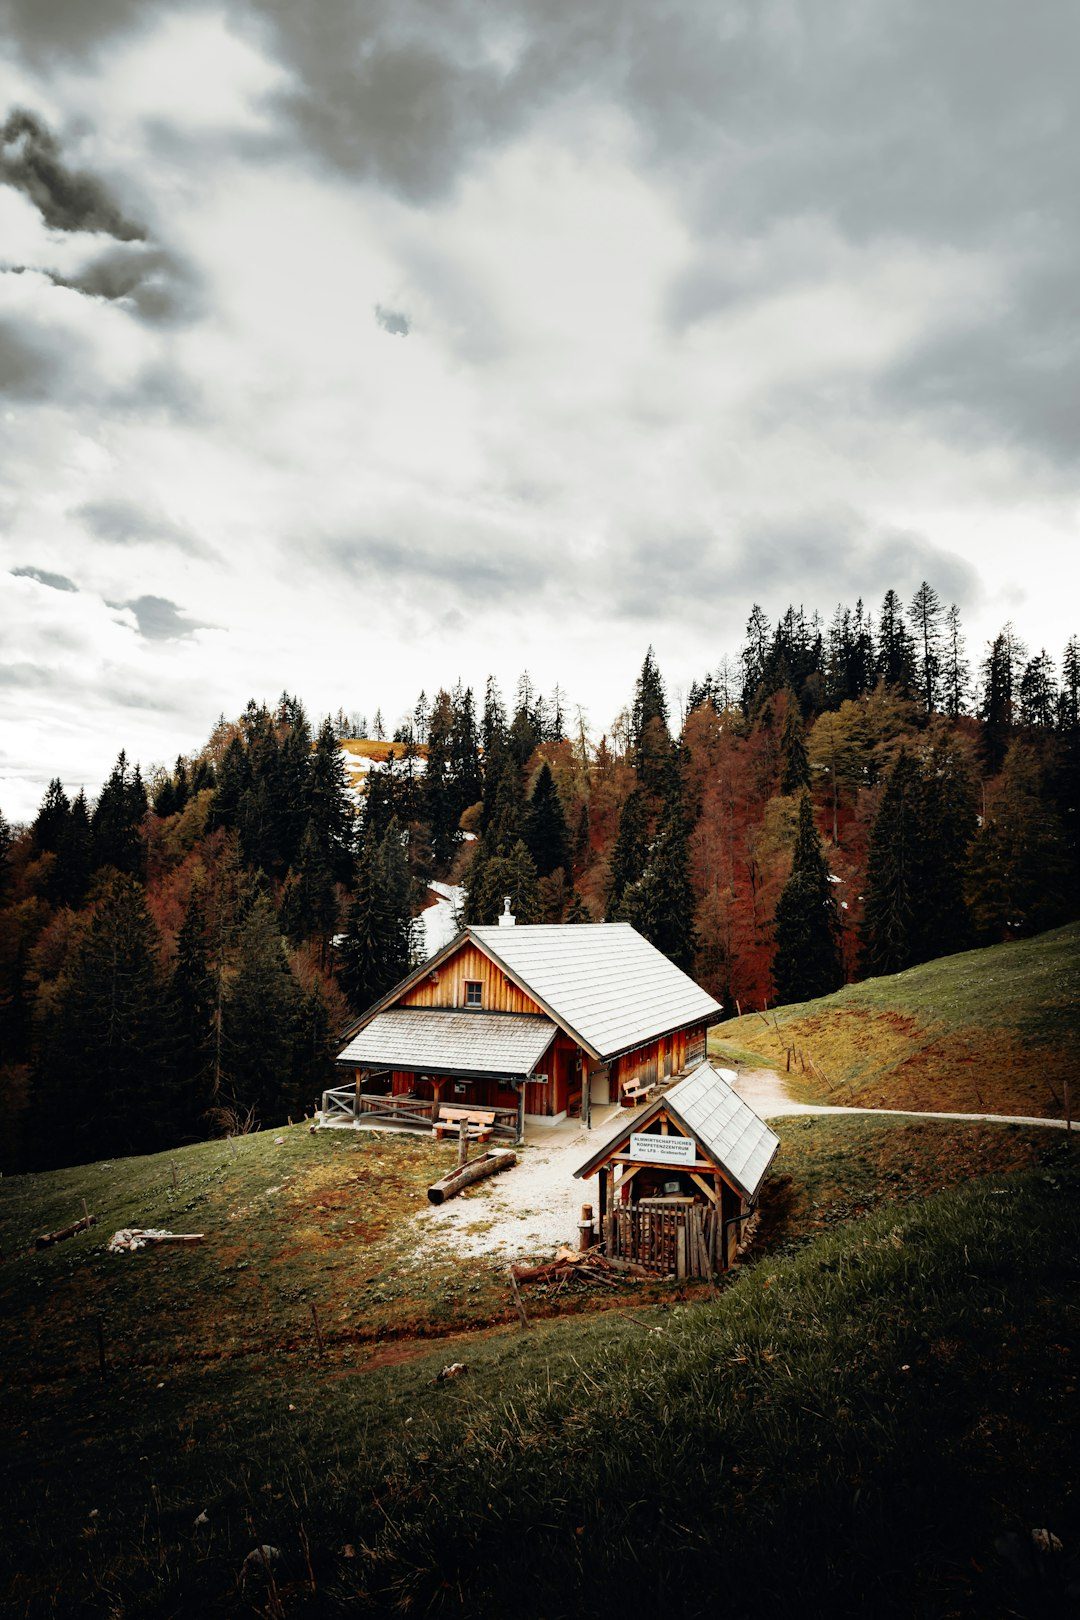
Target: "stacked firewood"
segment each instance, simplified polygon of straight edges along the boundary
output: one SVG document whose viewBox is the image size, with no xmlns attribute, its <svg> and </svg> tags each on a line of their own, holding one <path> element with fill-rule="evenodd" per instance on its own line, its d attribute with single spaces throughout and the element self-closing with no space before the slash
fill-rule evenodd
<svg viewBox="0 0 1080 1620">
<path fill-rule="evenodd" d="M 607 1258 L 597 1247 L 579 1251 L 564 1246 L 559 1248 L 553 1260 L 537 1265 L 514 1265 L 509 1269 L 516 1282 L 538 1285 L 541 1292 L 550 1295 L 571 1291 L 585 1291 L 602 1287 L 617 1288 L 620 1282 L 649 1277 L 649 1273 L 642 1266 Z"/>
</svg>

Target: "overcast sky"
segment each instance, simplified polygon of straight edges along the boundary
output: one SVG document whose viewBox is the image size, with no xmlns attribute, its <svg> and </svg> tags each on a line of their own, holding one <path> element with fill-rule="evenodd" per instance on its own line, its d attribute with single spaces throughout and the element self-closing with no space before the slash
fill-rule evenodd
<svg viewBox="0 0 1080 1620">
<path fill-rule="evenodd" d="M 11 819 L 30 814 L 51 774 L 95 791 L 121 744 L 146 765 L 199 745 L 219 714 L 289 688 L 317 715 L 340 706 L 396 717 L 422 686 L 530 671 L 545 688 L 559 680 L 600 731 L 624 699 L 650 640 L 672 685 L 736 649 L 750 604 L 820 606 L 931 582 L 962 606 L 974 654 L 1005 618 L 1056 654 L 1078 622 L 1077 475 L 1080 452 L 1080 9 L 1066 0 L 854 0 L 830 4 L 713 0 L 427 0 L 226 0 L 0 0 L 0 806 Z"/>
</svg>

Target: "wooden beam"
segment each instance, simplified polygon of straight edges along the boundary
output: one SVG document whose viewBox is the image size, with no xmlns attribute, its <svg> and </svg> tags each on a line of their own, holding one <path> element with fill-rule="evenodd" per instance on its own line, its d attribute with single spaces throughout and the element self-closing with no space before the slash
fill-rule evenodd
<svg viewBox="0 0 1080 1620">
<path fill-rule="evenodd" d="M 691 1171 L 691 1178 L 714 1204 L 719 1204 L 720 1200 L 718 1190 L 714 1187 L 710 1187 L 701 1175 L 695 1171 Z"/>
</svg>

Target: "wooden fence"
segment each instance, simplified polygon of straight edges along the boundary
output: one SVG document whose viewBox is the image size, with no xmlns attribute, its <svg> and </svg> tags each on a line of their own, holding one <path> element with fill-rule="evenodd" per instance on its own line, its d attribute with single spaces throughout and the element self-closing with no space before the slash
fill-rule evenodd
<svg viewBox="0 0 1080 1620">
<path fill-rule="evenodd" d="M 432 1100 L 413 1096 L 357 1092 L 354 1086 L 327 1089 L 323 1094 L 321 1111 L 323 1122 L 329 1124 L 362 1120 L 366 1122 L 401 1126 L 428 1131 L 438 1116 L 439 1105 Z M 516 1142 L 518 1133 L 517 1111 L 511 1108 L 496 1107 L 489 1110 L 496 1115 L 492 1131 L 494 1137 Z"/>
<path fill-rule="evenodd" d="M 717 1209 L 698 1204 L 670 1205 L 643 1200 L 640 1204 L 620 1206 L 605 1218 L 603 1235 L 607 1254 L 613 1258 L 635 1263 L 661 1275 L 674 1275 L 679 1278 L 710 1277 L 726 1268 L 734 1246 L 730 1234 L 737 1229 L 734 1222 L 727 1223 L 729 1231 L 725 1236 L 725 1224 Z"/>
</svg>

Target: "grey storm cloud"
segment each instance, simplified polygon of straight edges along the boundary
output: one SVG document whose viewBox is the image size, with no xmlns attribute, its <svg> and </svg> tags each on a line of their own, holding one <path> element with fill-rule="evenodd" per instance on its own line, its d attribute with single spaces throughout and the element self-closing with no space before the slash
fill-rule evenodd
<svg viewBox="0 0 1080 1620">
<path fill-rule="evenodd" d="M 201 628 L 211 628 L 207 624 L 187 618 L 181 613 L 177 604 L 168 599 L 154 595 L 143 595 L 137 598 L 107 604 L 115 608 L 130 610 L 135 618 L 139 634 L 147 640 L 158 641 L 185 639 Z"/>
<path fill-rule="evenodd" d="M 59 231 L 103 233 L 123 242 L 144 240 L 146 231 L 127 217 L 101 181 L 89 173 L 73 169 L 64 163 L 57 137 L 31 112 L 18 108 L 10 113 L 0 131 L 0 181 L 24 193 L 37 208 L 46 224 Z"/>
<path fill-rule="evenodd" d="M 64 592 L 78 592 L 78 586 L 66 576 L 31 566 L 20 566 L 9 571 L 15 577 L 26 577 L 52 589 Z"/>
<path fill-rule="evenodd" d="M 26 400 L 38 400 L 50 397 L 63 372 L 64 359 L 60 345 L 55 338 L 46 333 L 29 331 L 26 323 L 0 317 L 0 396 Z"/>
<path fill-rule="evenodd" d="M 117 546 L 128 546 L 146 543 L 170 546 L 193 557 L 211 557 L 216 555 L 212 548 L 188 530 L 159 512 L 122 497 L 101 499 L 84 503 L 75 509 L 73 515 L 98 539 Z"/>
<path fill-rule="evenodd" d="M 407 336 L 411 330 L 409 318 L 402 312 L 393 310 L 377 303 L 374 308 L 375 319 L 378 325 L 389 334 Z"/>
<path fill-rule="evenodd" d="M 4 265 L 5 273 L 21 274 L 32 267 L 57 285 L 93 299 L 125 302 L 143 321 L 161 323 L 192 316 L 197 306 L 196 280 L 192 267 L 171 250 L 149 240 L 146 228 L 128 218 L 100 179 L 65 164 L 57 136 L 31 112 L 17 108 L 0 128 L 0 182 L 20 191 L 35 205 L 45 223 L 58 232 L 103 235 L 113 238 L 112 246 L 90 261 L 77 275 L 62 275 L 45 266 Z"/>
</svg>

